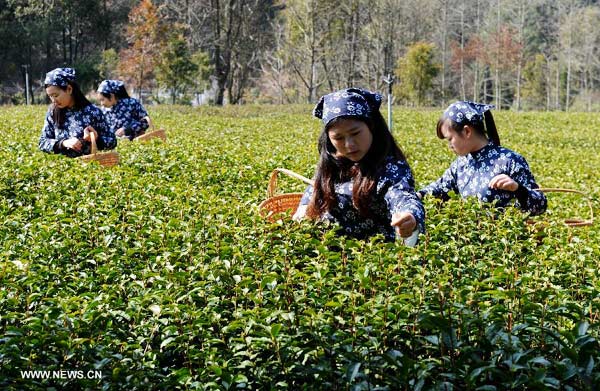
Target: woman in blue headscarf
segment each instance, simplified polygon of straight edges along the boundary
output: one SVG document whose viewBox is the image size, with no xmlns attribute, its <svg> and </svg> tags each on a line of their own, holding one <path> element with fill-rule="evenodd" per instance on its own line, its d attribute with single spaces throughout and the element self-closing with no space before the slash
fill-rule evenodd
<svg viewBox="0 0 600 391">
<path fill-rule="evenodd" d="M 90 103 L 81 91 L 75 80 L 75 70 L 71 68 L 56 68 L 46 74 L 44 85 L 52 104 L 47 112 L 39 143 L 39 149 L 48 153 L 57 153 L 72 157 L 76 157 L 91 153 L 91 139 L 90 134 L 95 133 L 97 149 L 113 149 L 116 145 L 116 139 L 113 133 L 109 131 L 107 124 L 100 109 Z"/>
<path fill-rule="evenodd" d="M 349 88 L 323 96 L 314 109 L 313 114 L 324 122 L 318 145 L 320 155 L 313 186 L 308 187 L 294 216 L 295 221 L 304 217 L 329 220 L 339 223 L 344 233 L 352 237 L 363 238 L 381 234 L 388 240 L 403 239 L 406 244 L 414 246 L 419 233 L 424 231 L 425 213 L 421 202 L 414 191 L 414 181 L 410 167 L 390 132 L 379 110 L 381 103 L 381 95 L 357 88 Z"/>
<path fill-rule="evenodd" d="M 458 101 L 447 107 L 437 124 L 437 137 L 447 140 L 449 147 L 458 157 L 439 179 L 419 191 L 420 198 L 428 194 L 446 200 L 449 192 L 453 191 L 463 197 L 474 196 L 484 202 L 495 202 L 497 206 L 502 207 L 515 203 L 518 208 L 533 215 L 543 214 L 548 206 L 545 195 L 540 191 L 525 159 L 517 153 L 501 146 L 494 120 L 490 111 L 494 106 L 466 101 Z"/>
<path fill-rule="evenodd" d="M 100 102 L 104 109 L 104 114 L 112 132 L 118 137 L 125 137 L 131 140 L 143 134 L 151 125 L 150 117 L 140 102 L 136 99 L 130 97 L 126 90 L 123 82 L 118 80 L 104 80 L 100 84 L 97 90 Z"/>
</svg>

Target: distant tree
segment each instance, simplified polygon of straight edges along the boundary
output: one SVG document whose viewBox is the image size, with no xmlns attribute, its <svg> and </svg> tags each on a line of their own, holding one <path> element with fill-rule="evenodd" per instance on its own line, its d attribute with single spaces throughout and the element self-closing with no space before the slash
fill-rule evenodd
<svg viewBox="0 0 600 391">
<path fill-rule="evenodd" d="M 447 52 L 448 44 L 447 46 L 449 27 L 449 0 L 439 0 L 439 6 L 441 10 L 440 20 L 439 27 L 440 25 L 441 35 L 440 41 L 441 47 L 441 92 L 442 104 L 445 105 L 446 103 L 446 87 L 447 83 L 446 79 L 447 69 Z"/>
<path fill-rule="evenodd" d="M 130 8 L 130 2 L 111 0 L 27 0 L 0 0 L 0 88 L 16 84 L 18 88 L 25 80 L 25 64 L 29 75 L 29 82 L 34 98 L 47 99 L 43 87 L 43 79 L 46 72 L 58 66 L 69 66 L 77 68 L 78 78 L 84 89 L 94 84 L 98 77 L 97 71 L 93 71 L 89 79 L 81 79 L 82 72 L 80 68 L 99 61 L 101 50 L 110 47 L 118 47 L 121 41 L 122 25 Z"/>
<path fill-rule="evenodd" d="M 270 48 L 272 40 L 268 38 L 272 27 L 271 20 L 276 11 L 282 5 L 275 5 L 275 0 L 211 0 L 209 1 L 185 1 L 185 6 L 178 8 L 191 10 L 186 15 L 193 15 L 193 18 L 188 17 L 192 39 L 196 44 L 192 50 L 201 50 L 210 54 L 215 84 L 215 104 L 223 105 L 225 101 L 225 94 L 227 91 L 230 104 L 240 101 L 252 77 L 258 78 L 260 70 L 260 59 L 264 52 Z"/>
<path fill-rule="evenodd" d="M 522 95 L 525 108 L 532 109 L 541 109 L 546 107 L 548 88 L 547 79 L 548 69 L 545 57 L 541 54 L 537 54 L 533 59 L 526 63 L 523 73 L 523 78 Z"/>
<path fill-rule="evenodd" d="M 188 85 L 193 83 L 195 74 L 199 67 L 194 63 L 186 41 L 182 32 L 176 29 L 170 35 L 163 50 L 160 54 L 157 66 L 157 78 L 160 83 L 168 87 L 171 97 L 172 104 L 175 104 L 178 96 L 186 91 Z"/>
<path fill-rule="evenodd" d="M 260 77 L 262 60 L 268 51 L 272 50 L 274 42 L 272 37 L 273 21 L 280 9 L 285 7 L 285 2 L 274 0 L 171 0 L 163 2 L 166 17 L 190 28 L 186 32 L 186 39 L 192 52 L 203 52 L 209 55 L 213 73 L 211 78 L 215 104 L 223 105 L 227 97 L 229 103 L 242 103 L 244 94 Z"/>
<path fill-rule="evenodd" d="M 517 110 L 521 110 L 522 87 L 522 83 L 523 65 L 525 54 L 525 30 L 526 26 L 525 17 L 525 2 L 519 1 L 517 16 L 516 21 L 517 19 L 517 43 L 520 48 L 517 55 L 517 59 L 516 92 L 516 106 Z"/>
<path fill-rule="evenodd" d="M 285 57 L 285 61 L 294 76 L 299 79 L 306 92 L 306 102 L 313 103 L 317 98 L 317 89 L 325 80 L 324 72 L 319 72 L 326 54 L 325 49 L 325 43 L 330 32 L 328 23 L 324 21 L 323 15 L 329 16 L 324 4 L 316 0 L 293 0 L 288 2 L 287 6 L 284 12 L 287 26 L 282 53 Z"/>
<path fill-rule="evenodd" d="M 119 57 L 117 51 L 112 48 L 105 50 L 101 53 L 101 60 L 96 66 L 99 76 L 103 79 L 112 79 L 116 78 L 117 72 L 116 72 L 119 62 Z"/>
<path fill-rule="evenodd" d="M 284 46 L 285 30 L 283 23 L 278 23 L 275 28 L 274 40 L 275 44 L 274 48 L 265 53 L 261 61 L 261 76 L 256 85 L 262 98 L 269 102 L 282 104 L 295 102 L 299 94 L 299 90 L 294 83 L 285 61 L 286 56 L 281 51 Z"/>
<path fill-rule="evenodd" d="M 184 38 L 190 53 L 206 53 L 212 66 L 211 84 L 216 104 L 245 102 L 245 94 L 250 90 L 265 101 L 290 102 L 315 101 L 320 94 L 353 85 L 379 90 L 385 88 L 383 77 L 394 71 L 400 57 L 405 56 L 410 45 L 420 41 L 436 44 L 436 60 L 441 66 L 428 94 L 437 105 L 452 97 L 497 103 L 504 108 L 532 105 L 530 91 L 525 94 L 525 69 L 539 52 L 546 60 L 546 106 L 555 109 L 594 110 L 600 93 L 600 28 L 600 1 L 592 0 L 257 0 L 0 0 L 0 93 L 5 103 L 14 97 L 25 97 L 24 85 L 27 71 L 30 88 L 37 101 L 47 100 L 42 83 L 46 71 L 58 66 L 75 66 L 84 88 L 90 87 L 101 78 L 124 78 L 136 95 L 158 85 L 156 69 L 168 35 L 164 27 L 180 24 L 186 27 Z M 206 79 L 194 76 L 192 83 L 197 92 Z M 110 49 L 119 54 L 119 66 L 114 69 L 114 56 Z"/>
<path fill-rule="evenodd" d="M 97 64 L 100 62 L 99 53 L 94 54 L 96 55 L 89 55 L 79 60 L 72 65 L 76 70 L 77 77 L 77 81 L 83 91 L 95 91 L 96 87 L 97 87 L 96 83 L 98 79 L 98 75 Z"/>
<path fill-rule="evenodd" d="M 203 51 L 196 51 L 192 56 L 191 60 L 195 64 L 196 68 L 196 72 L 192 75 L 193 83 L 192 81 L 196 95 L 197 104 L 200 104 L 198 94 L 201 90 L 206 89 L 209 85 L 210 76 L 212 75 L 214 71 L 211 63 L 209 54 Z"/>
<path fill-rule="evenodd" d="M 361 54 L 369 49 L 365 39 L 365 28 L 367 24 L 369 15 L 366 11 L 370 5 L 367 0 L 332 0 L 327 2 L 326 8 L 321 4 L 316 4 L 315 12 L 319 17 L 316 24 L 318 37 L 322 42 L 320 61 L 321 74 L 328 91 L 335 90 L 349 86 L 364 85 L 361 79 L 364 74 L 361 70 L 362 61 Z M 325 31 L 319 32 L 320 27 Z"/>
<path fill-rule="evenodd" d="M 120 52 L 120 60 L 119 69 L 120 73 L 130 80 L 134 88 L 137 90 L 139 99 L 142 100 L 142 95 L 143 87 L 151 82 L 154 77 L 154 72 L 159 60 L 157 53 L 161 53 L 165 44 L 166 26 L 160 21 L 158 9 L 153 4 L 151 0 L 142 0 L 139 5 L 130 11 L 129 20 L 129 24 L 126 30 L 126 38 L 130 46 Z"/>
<path fill-rule="evenodd" d="M 518 34 L 513 28 L 502 25 L 500 29 L 490 36 L 486 44 L 486 49 L 483 53 L 484 58 L 494 76 L 494 92 L 496 108 L 501 109 L 503 102 L 503 87 L 504 77 L 506 80 L 513 79 L 508 76 L 513 73 L 517 74 L 519 60 L 522 55 L 523 45 L 517 39 Z"/>
<path fill-rule="evenodd" d="M 565 109 L 569 110 L 575 102 L 577 95 L 580 100 L 578 110 L 583 108 L 588 111 L 592 109 L 593 96 L 592 91 L 594 84 L 600 81 L 600 60 L 600 32 L 597 28 L 600 24 L 600 8 L 596 6 L 576 9 L 570 6 L 561 23 L 559 40 L 567 67 L 566 72 L 566 84 L 564 93 Z"/>
<path fill-rule="evenodd" d="M 435 56 L 436 48 L 434 44 L 423 42 L 418 42 L 409 47 L 406 55 L 399 60 L 396 72 L 400 79 L 400 83 L 397 89 L 401 96 L 404 95 L 418 106 L 420 106 L 426 103 L 426 95 L 432 89 L 434 79 L 440 71 L 440 65 L 435 62 Z"/>
<path fill-rule="evenodd" d="M 472 96 L 474 101 L 478 101 L 479 81 L 479 70 L 482 65 L 482 54 L 484 50 L 482 40 L 477 36 L 472 36 L 466 43 L 453 41 L 450 44 L 452 55 L 450 62 L 452 70 L 459 72 L 460 78 L 460 95 L 463 100 L 467 99 L 467 84 L 472 85 L 473 89 Z"/>
</svg>

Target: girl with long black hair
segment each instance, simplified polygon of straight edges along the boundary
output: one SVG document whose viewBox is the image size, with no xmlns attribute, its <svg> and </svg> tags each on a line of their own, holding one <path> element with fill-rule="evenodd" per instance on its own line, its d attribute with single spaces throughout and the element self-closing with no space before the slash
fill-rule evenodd
<svg viewBox="0 0 600 391">
<path fill-rule="evenodd" d="M 95 134 L 98 149 L 113 149 L 116 145 L 116 139 L 113 133 L 108 130 L 108 126 L 100 109 L 89 102 L 82 92 L 75 80 L 75 70 L 71 68 L 56 68 L 46 74 L 44 85 L 46 92 L 52 103 L 48 110 L 39 141 L 39 149 L 45 152 L 62 154 L 71 157 L 76 157 L 91 153 L 91 133 Z"/>
<path fill-rule="evenodd" d="M 414 181 L 410 167 L 390 132 L 379 110 L 382 95 L 358 88 L 349 88 L 323 96 L 312 113 L 322 120 L 324 126 L 320 136 L 318 146 L 320 157 L 315 176 L 315 185 L 308 187 L 294 216 L 296 220 L 305 217 L 332 220 L 340 224 L 345 234 L 358 238 L 366 238 L 380 233 L 388 240 L 403 238 L 408 245 L 414 245 L 419 233 L 424 231 L 424 209 L 414 190 Z"/>
</svg>

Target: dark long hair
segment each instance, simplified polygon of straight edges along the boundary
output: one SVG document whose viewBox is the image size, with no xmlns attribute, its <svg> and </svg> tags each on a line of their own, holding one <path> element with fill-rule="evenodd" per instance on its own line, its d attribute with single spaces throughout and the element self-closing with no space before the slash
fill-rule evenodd
<svg viewBox="0 0 600 391">
<path fill-rule="evenodd" d="M 336 118 L 323 128 L 318 141 L 318 148 L 320 155 L 315 182 L 313 195 L 308 205 L 307 216 L 311 218 L 318 218 L 324 213 L 333 209 L 337 202 L 334 184 L 353 180 L 352 198 L 353 204 L 362 216 L 367 217 L 371 216 L 370 208 L 373 193 L 376 189 L 380 169 L 384 166 L 386 158 L 390 155 L 399 160 L 406 160 L 403 153 L 394 140 L 384 119 L 379 111 L 375 110 L 370 119 L 359 118 L 352 116 L 342 116 Z M 330 128 L 342 119 L 349 119 L 361 120 L 367 125 L 372 135 L 372 141 L 371 146 L 366 155 L 357 163 L 343 157 L 336 157 L 336 150 L 329 138 L 328 132 Z"/>
<path fill-rule="evenodd" d="M 115 98 L 117 98 L 117 100 L 122 99 L 128 98 L 130 97 L 126 90 L 125 86 L 123 85 L 118 87 L 118 89 L 114 94 Z M 105 98 L 110 99 L 112 93 L 108 93 L 102 92 L 101 93 Z"/>
<path fill-rule="evenodd" d="M 68 85 L 71 85 L 72 89 L 72 96 L 74 100 L 73 110 L 81 110 L 91 104 L 82 92 L 79 86 L 76 82 L 72 81 L 68 81 Z M 64 124 L 66 108 L 62 109 L 57 107 L 53 104 L 52 111 L 52 117 L 56 125 L 60 127 Z M 67 86 L 55 86 L 61 89 L 66 91 Z M 46 88 L 51 85 L 45 85 L 45 89 Z"/>
<path fill-rule="evenodd" d="M 492 141 L 495 145 L 500 146 L 500 141 L 496 126 L 490 110 L 484 112 L 484 119 L 485 120 L 467 124 L 473 127 L 476 132 Z M 448 118 L 441 117 L 438 121 L 436 128 L 438 138 L 444 139 L 441 129 L 444 123 L 448 121 L 451 129 L 460 134 L 463 132 L 465 124 L 460 124 Z"/>
</svg>

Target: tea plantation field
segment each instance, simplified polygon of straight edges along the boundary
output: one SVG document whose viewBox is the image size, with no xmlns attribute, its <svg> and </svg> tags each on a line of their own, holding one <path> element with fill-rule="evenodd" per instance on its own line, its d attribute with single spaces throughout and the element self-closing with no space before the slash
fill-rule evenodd
<svg viewBox="0 0 600 391">
<path fill-rule="evenodd" d="M 427 199 L 427 232 L 415 249 L 376 240 L 365 242 L 336 237 L 332 226 L 263 220 L 256 206 L 264 199 L 269 174 L 274 167 L 284 167 L 310 177 L 317 161 L 316 140 L 321 124 L 310 116 L 310 106 L 261 106 L 194 109 L 174 106 L 148 109 L 156 124 L 168 130 L 168 142 L 120 143 L 121 165 L 109 169 L 37 151 L 37 143 L 46 107 L 0 107 L 0 389 L 221 390 L 243 389 L 336 390 L 600 390 L 600 230 L 597 222 L 592 227 L 568 228 L 561 223 L 565 217 L 590 217 L 585 199 L 575 194 L 549 194 L 549 212 L 532 227 L 516 209 L 500 215 L 475 202 L 453 199 L 444 205 Z M 503 144 L 525 155 L 540 186 L 578 189 L 589 195 L 597 212 L 600 198 L 600 113 L 494 113 Z M 439 176 L 454 158 L 433 129 L 440 111 L 394 110 L 394 132 L 411 165 L 419 188 Z M 281 191 L 301 191 L 304 185 L 292 179 L 280 179 Z"/>
</svg>

